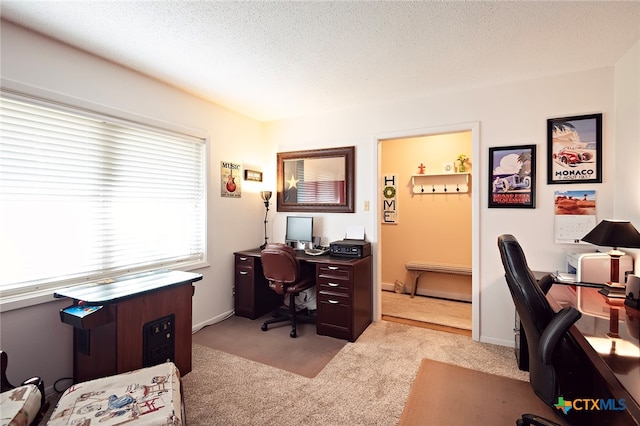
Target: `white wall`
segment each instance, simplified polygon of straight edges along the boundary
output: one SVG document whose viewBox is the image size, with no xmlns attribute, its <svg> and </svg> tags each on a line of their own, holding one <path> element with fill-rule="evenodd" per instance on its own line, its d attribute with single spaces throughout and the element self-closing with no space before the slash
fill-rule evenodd
<svg viewBox="0 0 640 426">
<path fill-rule="evenodd" d="M 614 188 L 614 212 L 617 219 L 629 219 L 638 229 L 640 226 L 640 119 L 640 40 L 617 64 L 615 70 L 615 106 L 616 110 L 615 137 L 616 150 L 615 155 L 615 180 L 618 184 Z M 636 265 L 636 271 L 640 270 Z"/>
<path fill-rule="evenodd" d="M 258 246 L 262 243 L 264 207 L 258 193 L 260 187 L 243 182 L 243 193 L 240 199 L 220 198 L 220 161 L 237 162 L 257 171 L 275 165 L 275 150 L 265 143 L 262 124 L 191 96 L 151 79 L 2 21 L 1 36 L 2 83 L 6 87 L 12 87 L 108 112 L 144 120 L 150 119 L 163 125 L 194 130 L 208 137 L 209 183 L 208 202 L 208 267 L 195 271 L 204 274 L 204 279 L 197 283 L 193 304 L 193 323 L 195 328 L 222 318 L 233 311 L 233 251 Z M 58 311 L 70 303 L 64 300 L 0 313 L 0 346 L 10 357 L 8 377 L 16 382 L 36 374 L 42 376 L 49 389 L 58 378 L 72 376 L 72 328 L 59 322 Z"/>
<path fill-rule="evenodd" d="M 629 169 L 635 172 L 638 152 L 629 160 L 624 155 L 638 144 L 638 107 L 640 96 L 614 102 L 614 93 L 621 96 L 628 90 L 638 92 L 638 44 L 615 69 L 602 69 L 451 94 L 369 106 L 264 125 L 140 75 L 2 21 L 0 50 L 3 83 L 64 99 L 74 98 L 79 104 L 95 106 L 106 111 L 118 110 L 125 114 L 146 117 L 203 133 L 209 137 L 209 197 L 208 238 L 210 267 L 200 270 L 205 279 L 197 284 L 194 302 L 194 328 L 223 317 L 232 310 L 233 251 L 262 244 L 264 208 L 257 192 L 262 188 L 244 183 L 244 191 L 241 199 L 220 198 L 220 160 L 241 163 L 246 167 L 265 171 L 265 185 L 275 186 L 275 152 L 282 151 L 356 145 L 356 213 L 321 215 L 321 234 L 329 241 L 342 238 L 347 225 L 364 224 L 375 251 L 377 247 L 377 156 L 376 135 L 410 130 L 475 122 L 480 122 L 480 156 L 474 155 L 474 178 L 481 181 L 480 239 L 476 255 L 480 260 L 480 337 L 483 341 L 512 345 L 513 306 L 504 281 L 496 245 L 496 236 L 506 232 L 515 233 L 523 245 L 533 269 L 552 270 L 563 267 L 563 247 L 553 243 L 553 192 L 564 185 L 546 185 L 546 118 L 602 112 L 604 116 L 604 180 L 602 184 L 584 186 L 598 190 L 598 218 L 611 217 L 614 211 L 614 135 L 614 126 L 631 138 L 620 142 L 617 152 Z M 58 322 L 58 310 L 67 303 L 58 301 L 0 314 L 0 346 L 10 354 L 9 378 L 16 381 L 34 373 L 42 376 L 49 387 L 59 378 L 71 376 L 71 328 Z M 538 144 L 538 179 L 537 208 L 532 210 L 487 209 L 487 147 L 516 144 Z M 636 190 L 631 207 L 625 195 L 616 194 L 616 211 L 638 219 L 637 173 L 631 173 Z M 275 213 L 275 206 L 270 214 L 269 233 L 271 241 L 284 238 L 284 214 Z M 615 111 L 633 116 L 635 123 L 619 122 Z M 363 211 L 364 200 L 371 201 L 371 211 Z M 584 185 L 569 185 L 567 189 L 578 189 Z"/>
<path fill-rule="evenodd" d="M 480 122 L 480 157 L 474 156 L 473 179 L 480 179 L 481 208 L 479 212 L 480 238 L 476 254 L 480 262 L 479 274 L 480 310 L 477 326 L 480 340 L 504 345 L 513 345 L 514 307 L 505 282 L 496 244 L 497 236 L 503 233 L 514 233 L 527 253 L 530 266 L 539 270 L 556 270 L 563 267 L 564 250 L 571 247 L 554 244 L 553 192 L 557 189 L 596 188 L 598 196 L 598 218 L 611 217 L 613 210 L 614 147 L 613 140 L 615 119 L 614 100 L 614 69 L 608 68 L 510 84 L 399 102 L 375 105 L 271 123 L 267 125 L 268 141 L 282 151 L 348 145 L 356 145 L 356 214 L 337 214 L 325 218 L 323 234 L 331 238 L 340 238 L 347 224 L 364 224 L 375 251 L 378 241 L 376 232 L 379 204 L 376 194 L 377 172 L 376 135 L 395 132 L 475 122 Z M 603 112 L 604 163 L 602 184 L 546 185 L 546 119 L 551 118 L 586 114 Z M 536 143 L 538 150 L 537 209 L 487 209 L 487 167 L 489 147 Z M 275 233 L 282 233 L 283 219 L 281 214 L 274 222 Z M 363 211 L 364 200 L 371 200 L 371 211 Z M 406 168 L 413 168 L 414 160 Z"/>
<path fill-rule="evenodd" d="M 614 218 L 630 220 L 636 228 L 640 230 L 640 176 L 638 172 L 640 161 L 640 40 L 626 54 L 615 66 L 615 105 L 616 111 L 615 134 L 615 170 L 614 203 Z M 640 274 L 640 250 L 623 249 L 635 258 L 635 274 Z"/>
</svg>

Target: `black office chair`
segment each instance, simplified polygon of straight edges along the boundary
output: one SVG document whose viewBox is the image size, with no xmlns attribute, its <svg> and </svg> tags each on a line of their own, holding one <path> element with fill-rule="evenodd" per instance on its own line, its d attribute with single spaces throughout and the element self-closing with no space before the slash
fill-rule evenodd
<svg viewBox="0 0 640 426">
<path fill-rule="evenodd" d="M 592 370 L 579 347 L 568 332 L 570 328 L 582 315 L 574 307 L 566 307 L 555 313 L 545 295 L 553 282 L 547 277 L 541 280 L 542 288 L 529 268 L 521 246 L 513 235 L 504 234 L 498 237 L 498 245 L 505 272 L 505 277 L 517 311 L 523 326 L 528 345 L 530 382 L 535 394 L 555 411 L 560 417 L 573 424 L 597 424 L 589 411 L 568 410 L 566 414 L 555 407 L 560 396 L 566 401 L 585 398 L 597 398 L 594 388 Z"/>
<path fill-rule="evenodd" d="M 522 415 L 522 417 L 516 421 L 516 426 L 561 426 L 561 425 L 546 418 L 543 418 L 533 414 L 527 413 Z"/>
<path fill-rule="evenodd" d="M 261 257 L 264 276 L 268 280 L 270 288 L 278 294 L 289 296 L 289 309 L 281 309 L 275 313 L 275 317 L 264 322 L 261 328 L 265 332 L 270 324 L 287 321 L 291 323 L 292 328 L 290 334 L 292 338 L 297 337 L 297 323 L 315 323 L 315 316 L 306 309 L 297 311 L 295 300 L 299 293 L 314 286 L 314 273 L 302 271 L 300 263 L 296 257 L 295 250 L 285 244 L 269 243 L 261 252 Z"/>
</svg>

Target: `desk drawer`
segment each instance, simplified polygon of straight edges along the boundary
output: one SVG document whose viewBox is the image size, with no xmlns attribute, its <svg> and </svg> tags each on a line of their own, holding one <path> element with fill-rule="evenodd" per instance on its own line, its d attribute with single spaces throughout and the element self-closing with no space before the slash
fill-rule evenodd
<svg viewBox="0 0 640 426">
<path fill-rule="evenodd" d="M 344 293 L 344 295 L 351 297 L 352 293 L 352 283 L 344 280 L 321 276 L 316 278 L 316 284 L 320 293 L 324 292 L 339 293 Z"/>
<path fill-rule="evenodd" d="M 324 278 L 327 279 L 347 281 L 351 283 L 353 280 L 353 268 L 349 266 L 330 264 L 318 264 L 317 269 L 317 278 L 320 279 Z"/>
<path fill-rule="evenodd" d="M 257 318 L 276 309 L 282 304 L 283 298 L 279 295 L 269 288 L 268 284 L 264 276 L 260 258 L 239 253 L 235 253 L 235 262 L 234 301 L 235 315 L 253 319 Z"/>
<path fill-rule="evenodd" d="M 253 280 L 255 269 L 254 258 L 249 256 L 235 255 L 235 263 L 236 285 L 244 281 L 249 280 Z"/>
<path fill-rule="evenodd" d="M 352 331 L 353 327 L 353 318 L 351 299 L 342 294 L 330 293 L 322 291 L 318 293 L 317 306 L 317 316 L 316 323 L 317 333 L 321 335 L 326 335 L 341 339 L 354 340 Z"/>
<path fill-rule="evenodd" d="M 236 255 L 235 258 L 235 266 L 236 270 L 243 269 L 253 269 L 255 260 L 254 258 L 250 256 Z"/>
<path fill-rule="evenodd" d="M 253 268 L 252 268 L 244 266 L 236 268 L 236 279 L 239 280 L 244 279 L 242 278 L 246 276 L 252 278 L 254 273 L 254 272 Z"/>
</svg>

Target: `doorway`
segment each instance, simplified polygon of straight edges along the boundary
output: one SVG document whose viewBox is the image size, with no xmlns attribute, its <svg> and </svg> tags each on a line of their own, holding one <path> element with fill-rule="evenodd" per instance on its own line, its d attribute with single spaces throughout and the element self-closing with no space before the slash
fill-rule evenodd
<svg viewBox="0 0 640 426">
<path fill-rule="evenodd" d="M 464 125 L 387 134 L 378 137 L 378 190 L 380 207 L 378 217 L 378 248 L 379 306 L 381 317 L 391 316 L 400 322 L 432 323 L 436 328 L 450 331 L 463 330 L 477 340 L 478 307 L 476 277 L 478 272 L 475 246 L 478 240 L 475 215 L 477 202 L 477 186 L 473 177 L 474 165 L 473 159 L 477 157 L 477 122 Z M 432 262 L 442 264 L 469 265 L 473 271 L 471 276 L 425 272 L 420 275 L 414 297 L 411 297 L 415 277 L 404 266 L 411 261 Z M 467 170 L 460 170 L 459 155 L 464 155 L 471 160 L 464 164 Z M 394 184 L 394 190 L 388 190 L 389 181 Z M 460 185 L 461 178 L 467 185 Z M 395 192 L 395 197 L 388 196 Z"/>
</svg>

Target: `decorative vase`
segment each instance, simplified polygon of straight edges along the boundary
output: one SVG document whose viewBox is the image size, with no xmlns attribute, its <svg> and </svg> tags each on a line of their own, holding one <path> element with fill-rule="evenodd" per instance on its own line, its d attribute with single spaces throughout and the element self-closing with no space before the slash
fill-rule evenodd
<svg viewBox="0 0 640 426">
<path fill-rule="evenodd" d="M 461 173 L 466 171 L 466 167 L 465 167 L 464 163 L 461 163 L 458 169 L 459 173 L 460 171 Z"/>
</svg>

